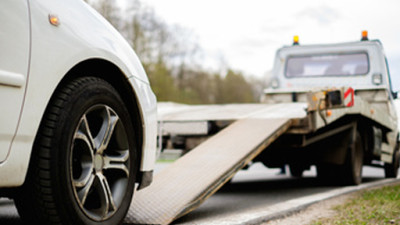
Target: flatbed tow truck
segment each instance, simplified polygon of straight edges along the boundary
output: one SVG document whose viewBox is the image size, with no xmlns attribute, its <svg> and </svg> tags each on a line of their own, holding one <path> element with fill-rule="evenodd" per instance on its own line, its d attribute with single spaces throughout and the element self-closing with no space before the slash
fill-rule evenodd
<svg viewBox="0 0 400 225">
<path fill-rule="evenodd" d="M 176 105 L 172 107 L 160 107 L 159 135 L 163 142 L 189 150 L 185 155 L 156 175 L 152 185 L 146 189 L 138 191 L 133 200 L 126 221 L 138 224 L 168 224 L 194 209 L 214 193 L 237 172 L 253 161 L 262 161 L 267 167 L 278 168 L 288 164 L 292 175 L 298 177 L 312 165 L 316 165 L 318 178 L 346 185 L 358 185 L 362 180 L 362 165 L 369 165 L 384 167 L 386 177 L 397 177 L 400 155 L 396 113 L 393 101 L 398 95 L 392 91 L 389 71 L 382 45 L 378 40 L 368 40 L 367 33 L 363 32 L 362 41 L 349 43 L 322 45 L 299 45 L 297 36 L 292 46 L 283 47 L 277 51 L 270 88 L 266 89 L 260 104 L 196 105 Z"/>
</svg>

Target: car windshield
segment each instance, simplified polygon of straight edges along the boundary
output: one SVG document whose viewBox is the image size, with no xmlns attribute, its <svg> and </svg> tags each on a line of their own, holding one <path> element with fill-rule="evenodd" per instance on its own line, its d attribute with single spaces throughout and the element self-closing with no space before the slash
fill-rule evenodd
<svg viewBox="0 0 400 225">
<path fill-rule="evenodd" d="M 285 74 L 288 77 L 301 77 L 324 76 L 341 76 L 362 75 L 366 75 L 369 71 L 369 66 L 368 55 L 365 53 L 351 53 L 349 54 L 329 54 L 319 55 L 297 56 L 292 56 L 287 59 Z"/>
</svg>

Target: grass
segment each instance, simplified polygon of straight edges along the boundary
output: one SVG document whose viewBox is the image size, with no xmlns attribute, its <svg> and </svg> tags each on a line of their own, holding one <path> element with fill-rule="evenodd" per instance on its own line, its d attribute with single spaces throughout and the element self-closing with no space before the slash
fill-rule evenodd
<svg viewBox="0 0 400 225">
<path fill-rule="evenodd" d="M 159 159 L 155 162 L 158 163 L 172 163 L 177 160 L 174 159 Z"/>
<path fill-rule="evenodd" d="M 313 225 L 338 224 L 364 225 L 369 224 L 400 224 L 400 185 L 395 185 L 391 186 L 386 186 L 382 188 L 364 191 L 355 195 L 355 196 L 342 205 L 337 206 L 333 209 L 337 212 L 335 216 L 331 218 L 324 218 L 312 222 Z"/>
</svg>

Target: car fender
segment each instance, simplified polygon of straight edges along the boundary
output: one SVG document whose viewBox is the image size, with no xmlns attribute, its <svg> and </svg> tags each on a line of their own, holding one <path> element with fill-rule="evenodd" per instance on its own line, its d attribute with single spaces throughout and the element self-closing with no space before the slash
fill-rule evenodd
<svg viewBox="0 0 400 225">
<path fill-rule="evenodd" d="M 47 105 L 57 87 L 69 71 L 81 62 L 93 59 L 101 59 L 109 62 L 119 68 L 133 88 L 136 99 L 139 105 L 139 110 L 142 118 L 143 136 L 143 147 L 141 171 L 150 171 L 154 167 L 155 155 L 155 141 L 157 129 L 156 106 L 156 99 L 150 87 L 148 79 L 138 58 L 130 46 L 112 26 L 94 10 L 80 0 L 71 0 L 67 2 L 60 0 L 43 0 L 41 1 L 30 1 L 31 25 L 31 57 L 25 99 L 16 136 L 11 146 L 11 150 L 6 161 L 0 164 L 0 180 L 4 181 L 0 186 L 7 187 L 19 186 L 24 182 L 28 166 L 34 140 Z M 48 19 L 52 16 L 58 17 L 59 25 L 52 25 Z"/>
</svg>

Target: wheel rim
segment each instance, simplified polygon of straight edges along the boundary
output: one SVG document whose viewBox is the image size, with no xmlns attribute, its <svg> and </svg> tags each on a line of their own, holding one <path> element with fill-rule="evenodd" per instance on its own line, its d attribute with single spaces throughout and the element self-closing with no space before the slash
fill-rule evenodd
<svg viewBox="0 0 400 225">
<path fill-rule="evenodd" d="M 87 216 L 96 221 L 102 221 L 106 220 L 116 213 L 122 202 L 128 187 L 128 182 L 130 175 L 130 158 L 128 138 L 122 122 L 116 112 L 108 106 L 104 105 L 97 105 L 92 107 L 84 113 L 79 122 L 75 131 L 71 147 L 70 170 L 71 183 L 76 201 L 81 209 Z"/>
</svg>

